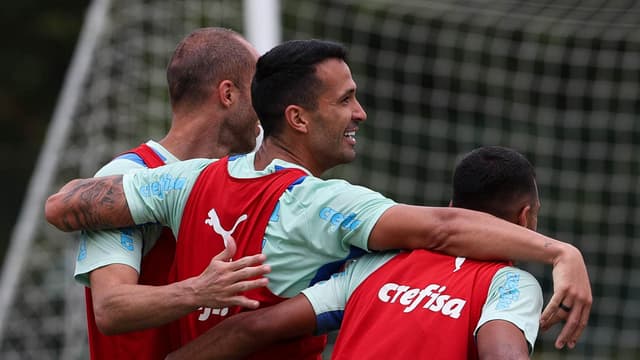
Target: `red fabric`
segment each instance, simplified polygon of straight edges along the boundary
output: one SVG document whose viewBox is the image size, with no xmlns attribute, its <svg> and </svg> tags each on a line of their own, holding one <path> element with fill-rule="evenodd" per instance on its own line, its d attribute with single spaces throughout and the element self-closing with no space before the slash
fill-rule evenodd
<svg viewBox="0 0 640 360">
<path fill-rule="evenodd" d="M 166 355 L 172 351 L 170 325 L 118 335 L 107 336 L 101 333 L 96 325 L 90 288 L 85 288 L 85 295 L 90 355 L 92 360 L 134 359 L 138 360 L 145 359 L 164 359 Z M 168 285 L 168 275 L 174 258 L 176 242 L 169 228 L 163 228 L 162 234 L 152 249 L 142 259 L 140 275 L 138 283 L 145 285 Z M 164 161 L 146 143 L 124 153 L 136 153 L 150 169 L 165 165 Z"/>
<path fill-rule="evenodd" d="M 266 227 L 279 198 L 290 184 L 307 175 L 300 169 L 284 169 L 262 177 L 245 179 L 234 178 L 229 175 L 227 170 L 228 158 L 224 158 L 207 166 L 198 178 L 185 207 L 177 240 L 176 259 L 174 266 L 176 281 L 199 275 L 209 264 L 212 258 L 225 249 L 222 233 L 231 232 L 237 244 L 236 258 L 260 253 Z M 326 336 L 305 338 L 294 342 L 284 343 L 265 349 L 255 358 L 266 359 L 319 359 L 326 342 Z M 239 307 L 219 309 L 200 309 L 181 319 L 179 333 L 181 344 L 184 344 L 231 315 L 242 311 Z M 276 304 L 284 299 L 263 288 L 244 293 L 246 296 L 259 300 L 262 307 Z"/>
<path fill-rule="evenodd" d="M 479 320 L 491 281 L 496 272 L 508 264 L 494 262 L 490 263 L 465 259 L 458 270 L 454 272 L 457 258 L 421 250 L 399 254 L 368 277 L 354 292 L 347 302 L 339 338 L 333 350 L 334 359 L 477 359 L 477 350 L 472 333 Z"/>
</svg>

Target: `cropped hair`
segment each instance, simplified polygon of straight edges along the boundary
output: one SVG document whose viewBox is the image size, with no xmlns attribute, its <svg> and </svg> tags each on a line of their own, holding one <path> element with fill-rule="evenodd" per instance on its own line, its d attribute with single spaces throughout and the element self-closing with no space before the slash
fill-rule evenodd
<svg viewBox="0 0 640 360">
<path fill-rule="evenodd" d="M 211 93 L 215 86 L 224 80 L 232 80 L 237 86 L 244 80 L 248 81 L 253 74 L 255 63 L 255 58 L 239 34 L 229 29 L 212 27 L 195 30 L 184 38 L 177 46 L 167 68 L 167 79 L 171 104 L 174 109 L 183 106 L 187 107 L 200 105 Z"/>
<path fill-rule="evenodd" d="M 532 203 L 537 197 L 537 191 L 534 168 L 531 164 L 523 155 L 512 149 L 496 146 L 489 146 L 476 149 L 465 155 L 456 167 L 453 176 L 453 188 L 452 205 L 456 207 L 465 208 L 485 212 L 504 219 L 510 219 L 514 214 L 514 204 L 525 196 Z"/>
<path fill-rule="evenodd" d="M 317 109 L 317 99 L 322 89 L 322 84 L 316 75 L 316 65 L 328 59 L 337 59 L 347 61 L 347 49 L 342 45 L 335 42 L 311 39 L 313 40 L 295 40 L 282 43 L 260 57 L 256 66 L 256 72 L 252 82 L 252 100 L 253 106 L 261 122 L 265 136 L 278 134 L 282 130 L 284 122 L 284 111 L 288 105 L 298 105 L 311 110 Z"/>
</svg>

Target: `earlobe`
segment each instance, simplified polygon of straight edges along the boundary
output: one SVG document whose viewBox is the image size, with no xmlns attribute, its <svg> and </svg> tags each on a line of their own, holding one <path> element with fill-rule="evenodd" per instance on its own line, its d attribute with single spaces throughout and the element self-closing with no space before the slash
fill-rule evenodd
<svg viewBox="0 0 640 360">
<path fill-rule="evenodd" d="M 289 105 L 285 110 L 285 118 L 289 126 L 295 131 L 304 133 L 308 133 L 308 123 L 306 114 L 303 108 L 299 106 L 295 105 Z"/>
</svg>

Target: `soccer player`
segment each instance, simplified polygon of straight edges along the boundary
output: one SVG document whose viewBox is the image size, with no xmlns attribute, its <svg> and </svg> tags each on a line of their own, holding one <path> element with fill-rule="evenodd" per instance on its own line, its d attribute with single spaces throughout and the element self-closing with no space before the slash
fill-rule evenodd
<svg viewBox="0 0 640 360">
<path fill-rule="evenodd" d="M 233 316 L 168 357 L 172 359 L 243 358 L 269 343 L 299 336 L 341 329 L 332 354 L 334 359 L 519 359 L 527 359 L 533 350 L 543 301 L 541 288 L 533 276 L 504 262 L 483 262 L 420 250 L 391 252 L 364 255 L 350 263 L 345 271 L 334 275 L 328 281 L 319 283 L 293 298 L 274 306 Z M 535 231 L 540 205 L 533 167 L 525 157 L 513 150 L 501 147 L 482 147 L 471 152 L 462 159 L 454 171 L 452 206 L 483 211 Z"/>
<path fill-rule="evenodd" d="M 267 266 L 257 266 L 265 259 L 260 256 L 228 262 L 234 251 L 228 251 L 213 260 L 196 275 L 168 285 L 169 272 L 175 253 L 175 240 L 171 232 L 155 224 L 138 227 L 106 231 L 87 231 L 82 233 L 76 265 L 75 279 L 86 286 L 86 299 L 90 355 L 92 359 L 162 359 L 171 349 L 171 334 L 167 323 L 203 306 L 217 307 L 231 305 L 239 305 L 253 308 L 257 306 L 257 301 L 236 295 L 239 290 L 265 285 L 266 279 L 242 281 L 267 272 Z M 250 83 L 258 56 L 257 51 L 236 32 L 219 28 L 203 28 L 193 32 L 183 39 L 177 47 L 167 68 L 167 77 L 173 114 L 171 128 L 164 138 L 158 142 L 151 140 L 119 156 L 98 171 L 97 176 L 127 173 L 131 169 L 156 167 L 186 159 L 201 157 L 221 157 L 231 153 L 247 153 L 255 147 L 255 139 L 258 132 L 257 117 L 251 106 Z"/>
<path fill-rule="evenodd" d="M 252 102 L 264 129 L 264 142 L 256 153 L 216 160 L 196 159 L 119 176 L 73 180 L 49 198 L 45 209 L 47 220 L 65 231 L 158 221 L 169 226 L 177 236 L 176 261 L 179 277 L 189 277 L 223 249 L 232 235 L 238 243 L 238 252 L 243 255 L 264 253 L 271 268 L 268 288 L 259 294 L 246 293 L 267 306 L 297 293 L 336 272 L 346 260 L 372 250 L 424 248 L 477 259 L 507 259 L 544 262 L 554 265 L 555 292 L 543 315 L 543 320 L 556 321 L 560 303 L 573 307 L 555 345 L 573 347 L 586 324 L 592 301 L 588 276 L 581 253 L 574 247 L 481 212 L 457 208 L 415 206 L 397 203 L 372 190 L 340 180 L 324 180 L 318 177 L 327 169 L 354 160 L 357 129 L 367 116 L 356 97 L 356 86 L 346 61 L 346 49 L 338 44 L 316 39 L 284 42 L 259 58 L 252 86 Z M 192 313 L 180 320 L 183 344 L 240 309 L 217 308 Z M 318 351 L 318 342 L 311 340 L 267 353 L 275 358 L 286 356 L 297 358 Z"/>
</svg>

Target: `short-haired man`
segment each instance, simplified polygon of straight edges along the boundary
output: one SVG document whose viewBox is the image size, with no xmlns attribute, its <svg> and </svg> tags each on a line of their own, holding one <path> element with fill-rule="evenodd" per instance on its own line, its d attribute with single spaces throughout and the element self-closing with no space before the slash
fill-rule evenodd
<svg viewBox="0 0 640 360">
<path fill-rule="evenodd" d="M 156 359 L 164 357 L 172 348 L 171 333 L 168 323 L 203 306 L 243 305 L 249 307 L 257 307 L 257 301 L 236 295 L 240 288 L 263 286 L 267 279 L 242 281 L 267 272 L 268 268 L 264 266 L 243 269 L 247 266 L 260 264 L 264 257 L 254 257 L 228 262 L 233 253 L 226 252 L 213 260 L 194 277 L 169 284 L 169 273 L 175 252 L 175 240 L 170 231 L 158 225 L 146 225 L 141 227 L 102 231 L 87 231 L 82 233 L 75 274 L 76 280 L 87 286 L 85 294 L 90 355 L 92 359 Z M 151 140 L 118 156 L 97 172 L 96 176 L 122 174 L 134 169 L 156 167 L 186 159 L 207 157 L 216 158 L 235 153 L 246 153 L 254 148 L 258 132 L 257 117 L 251 106 L 250 85 L 258 55 L 257 50 L 236 32 L 221 28 L 202 28 L 192 32 L 179 43 L 167 68 L 167 78 L 173 114 L 171 128 L 164 138 L 158 142 Z"/>
</svg>

